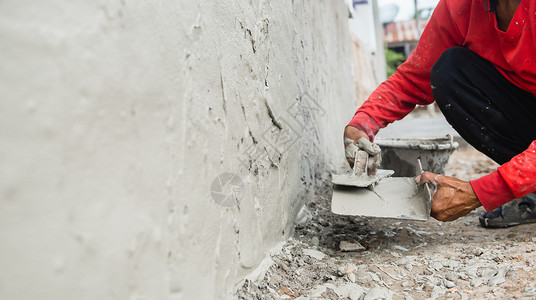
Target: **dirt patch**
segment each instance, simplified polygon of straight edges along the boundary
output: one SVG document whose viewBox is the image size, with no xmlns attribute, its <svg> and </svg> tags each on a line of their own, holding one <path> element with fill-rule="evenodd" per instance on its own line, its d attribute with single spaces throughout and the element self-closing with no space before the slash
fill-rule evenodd
<svg viewBox="0 0 536 300">
<path fill-rule="evenodd" d="M 478 225 L 478 216 L 483 212 L 481 208 L 453 222 L 445 223 L 434 220 L 423 222 L 411 222 L 395 220 L 338 216 L 330 212 L 331 187 L 327 186 L 307 205 L 313 216 L 312 220 L 296 228 L 294 238 L 288 241 L 280 253 L 272 257 L 274 264 L 259 281 L 246 281 L 236 295 L 238 299 L 468 299 L 509 299 L 520 298 L 535 299 L 536 291 L 533 279 L 536 274 L 536 239 L 533 232 L 536 225 L 524 225 L 506 229 L 484 229 Z M 454 152 L 445 173 L 465 180 L 477 178 L 496 169 L 497 165 L 471 147 Z M 353 247 L 358 251 L 344 252 L 339 249 L 341 241 L 347 247 Z"/>
</svg>

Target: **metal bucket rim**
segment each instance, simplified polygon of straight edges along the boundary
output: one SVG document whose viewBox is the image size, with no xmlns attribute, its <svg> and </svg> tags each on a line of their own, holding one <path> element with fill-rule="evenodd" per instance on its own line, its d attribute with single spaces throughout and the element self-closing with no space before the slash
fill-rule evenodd
<svg viewBox="0 0 536 300">
<path fill-rule="evenodd" d="M 407 149 L 437 150 L 454 150 L 458 148 L 459 144 L 453 141 L 451 134 L 446 136 L 436 137 L 414 138 L 377 138 L 374 142 L 381 147 L 389 147 Z"/>
</svg>

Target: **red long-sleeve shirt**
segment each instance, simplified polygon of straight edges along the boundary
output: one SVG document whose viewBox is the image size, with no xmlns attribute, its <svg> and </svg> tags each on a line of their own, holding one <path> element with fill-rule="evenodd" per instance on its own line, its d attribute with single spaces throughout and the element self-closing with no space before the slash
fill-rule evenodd
<svg viewBox="0 0 536 300">
<path fill-rule="evenodd" d="M 377 131 L 395 120 L 400 120 L 413 110 L 417 104 L 424 105 L 434 102 L 430 82 L 430 70 L 443 51 L 451 47 L 460 46 L 466 47 L 493 64 L 503 76 L 520 88 L 536 95 L 536 25 L 536 0 L 525 0 L 521 2 L 506 32 L 499 30 L 495 13 L 489 12 L 489 0 L 441 0 L 435 10 L 421 37 L 418 46 L 406 62 L 401 65 L 395 73 L 378 87 L 358 110 L 349 124 L 366 132 L 372 140 Z M 498 168 L 498 170 L 479 179 L 470 182 L 478 198 L 486 210 L 490 211 L 514 199 L 536 191 L 536 140 L 526 150 Z"/>
</svg>

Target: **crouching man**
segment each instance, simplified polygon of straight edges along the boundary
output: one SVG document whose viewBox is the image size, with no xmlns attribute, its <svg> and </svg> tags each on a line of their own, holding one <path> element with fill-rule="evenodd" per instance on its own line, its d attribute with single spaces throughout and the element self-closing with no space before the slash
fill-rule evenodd
<svg viewBox="0 0 536 300">
<path fill-rule="evenodd" d="M 451 221 L 465 215 L 482 204 L 487 211 L 479 218 L 483 227 L 506 227 L 536 221 L 536 86 L 536 0 L 441 0 L 424 31 L 416 49 L 391 77 L 380 85 L 357 111 L 344 132 L 345 139 L 356 140 L 362 137 L 372 141 L 379 130 L 392 122 L 403 118 L 418 105 L 427 105 L 436 101 L 445 118 L 464 139 L 477 149 L 501 165 L 497 170 L 481 178 L 467 182 L 451 177 L 426 172 L 417 178 L 421 183 L 433 183 L 436 187 L 432 200 L 432 217 L 442 221 Z"/>
</svg>

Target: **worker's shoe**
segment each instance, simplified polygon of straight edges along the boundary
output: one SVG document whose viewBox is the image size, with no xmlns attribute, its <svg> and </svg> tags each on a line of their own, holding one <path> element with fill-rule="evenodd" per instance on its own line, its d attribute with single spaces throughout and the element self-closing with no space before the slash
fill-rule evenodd
<svg viewBox="0 0 536 300">
<path fill-rule="evenodd" d="M 536 222 L 536 193 L 532 193 L 528 195 L 512 201 L 490 212 L 485 213 L 478 218 L 482 227 L 491 228 L 504 228 L 523 224 Z"/>
</svg>

